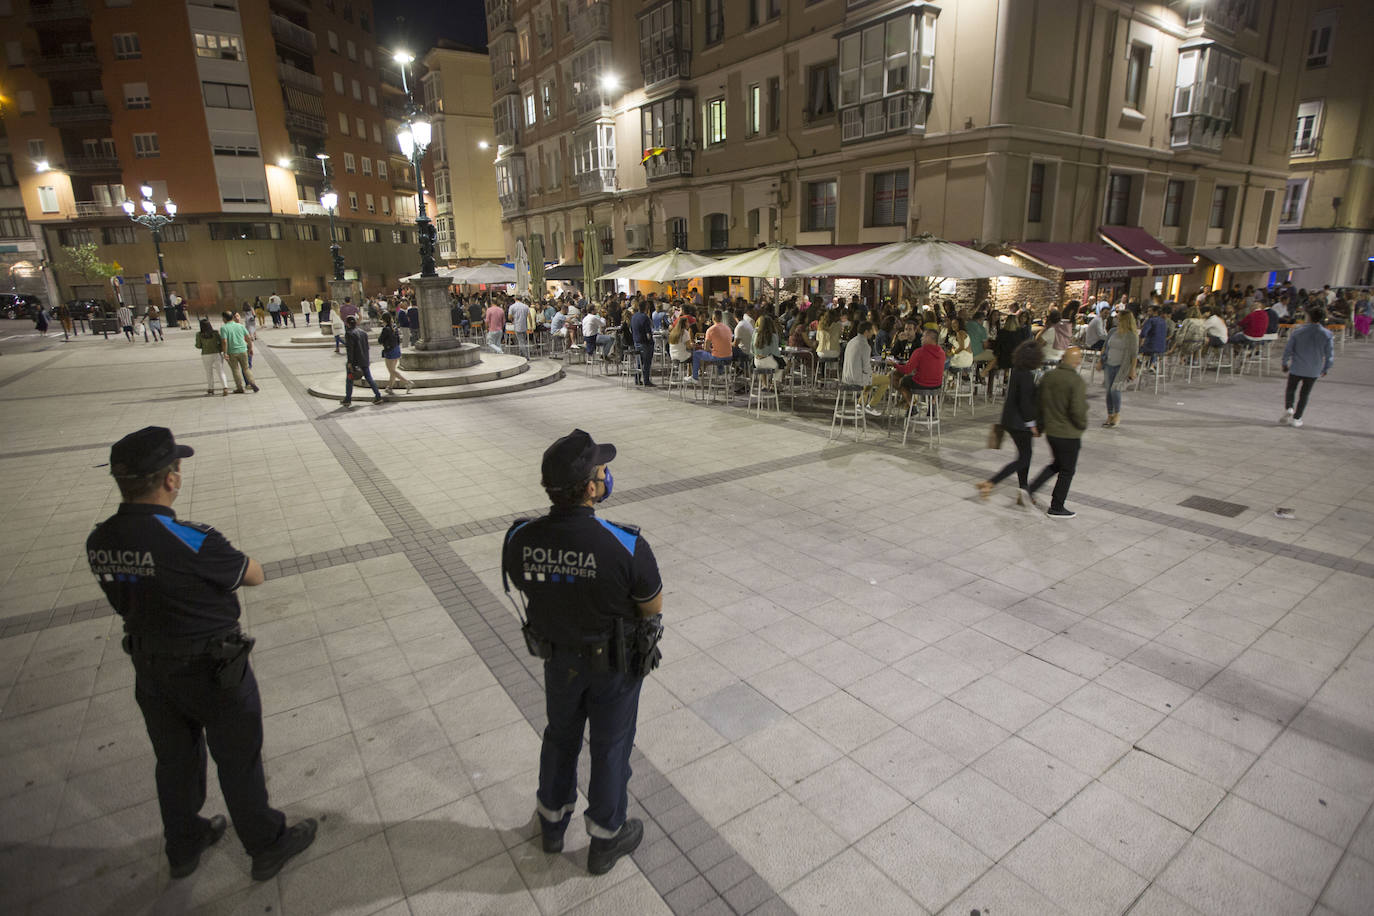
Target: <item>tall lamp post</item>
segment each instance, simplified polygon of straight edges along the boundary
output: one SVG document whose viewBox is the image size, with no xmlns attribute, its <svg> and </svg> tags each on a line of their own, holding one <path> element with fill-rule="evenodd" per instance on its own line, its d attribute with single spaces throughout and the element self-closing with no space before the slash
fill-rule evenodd
<svg viewBox="0 0 1374 916">
<path fill-rule="evenodd" d="M 394 60 L 400 65 L 403 87 L 409 102 L 407 116 L 396 133 L 401 152 L 413 165 L 417 187 L 417 210 L 416 227 L 421 260 L 421 277 L 437 277 L 434 254 L 435 240 L 435 231 L 426 213 L 421 165 L 423 158 L 432 138 L 432 124 L 417 105 L 408 87 L 405 68 L 415 58 L 404 51 L 395 53 Z"/>
<path fill-rule="evenodd" d="M 153 188 L 145 184 L 140 187 L 142 198 L 137 204 L 132 199 L 127 199 L 122 202 L 121 207 L 132 221 L 149 229 L 154 242 L 158 268 L 159 283 L 164 311 L 169 305 L 170 301 L 166 288 L 167 278 L 163 254 L 160 246 L 162 229 L 173 222 L 177 211 L 177 206 L 169 197 L 163 204 L 164 213 L 158 213 L 156 203 L 152 200 Z M 136 212 L 141 207 L 142 213 Z"/>
<path fill-rule="evenodd" d="M 329 178 L 327 162 L 330 157 L 325 153 L 318 153 L 317 157 L 321 163 L 324 181 L 324 190 L 319 199 L 320 204 L 328 211 L 330 220 L 329 225 L 331 258 L 332 262 L 332 278 L 341 282 L 344 278 L 344 261 L 335 231 L 335 212 L 338 200 L 337 192 L 333 189 Z"/>
</svg>

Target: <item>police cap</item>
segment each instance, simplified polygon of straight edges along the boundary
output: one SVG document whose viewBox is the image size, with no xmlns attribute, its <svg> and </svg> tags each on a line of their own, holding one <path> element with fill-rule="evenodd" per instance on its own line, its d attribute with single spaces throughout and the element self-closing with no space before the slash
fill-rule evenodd
<svg viewBox="0 0 1374 916">
<path fill-rule="evenodd" d="M 179 459 L 192 456 L 194 452 L 191 447 L 177 444 L 170 429 L 156 426 L 148 426 L 124 437 L 111 447 L 110 456 L 111 474 L 118 478 L 135 478 L 147 476 L 169 466 Z"/>
<path fill-rule="evenodd" d="M 576 428 L 572 433 L 558 439 L 544 453 L 542 461 L 542 481 L 545 488 L 556 489 L 575 486 L 591 479 L 594 467 L 608 463 L 614 459 L 617 450 L 611 444 L 596 444 L 588 433 Z"/>
</svg>

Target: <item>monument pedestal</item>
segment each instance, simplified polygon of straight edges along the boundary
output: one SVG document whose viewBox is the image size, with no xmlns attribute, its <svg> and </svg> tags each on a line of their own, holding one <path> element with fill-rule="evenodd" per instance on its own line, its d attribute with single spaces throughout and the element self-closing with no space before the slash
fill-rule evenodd
<svg viewBox="0 0 1374 916">
<path fill-rule="evenodd" d="M 421 371 L 464 368 L 476 365 L 480 360 L 480 351 L 476 344 L 463 341 L 454 336 L 448 295 L 449 279 L 441 277 L 416 277 L 411 282 L 420 314 L 421 326 L 421 339 L 413 349 L 404 350 L 400 362 L 401 369 Z"/>
</svg>

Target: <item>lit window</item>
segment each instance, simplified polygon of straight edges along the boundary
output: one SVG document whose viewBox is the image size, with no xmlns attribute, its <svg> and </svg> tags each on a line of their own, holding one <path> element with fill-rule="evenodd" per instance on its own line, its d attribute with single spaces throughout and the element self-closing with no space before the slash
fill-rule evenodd
<svg viewBox="0 0 1374 916">
<path fill-rule="evenodd" d="M 706 111 L 706 134 L 708 146 L 726 142 L 726 100 L 722 98 L 716 98 L 707 102 Z"/>
<path fill-rule="evenodd" d="M 233 60 L 243 60 L 240 36 L 221 33 L 197 32 L 194 35 L 196 54 L 201 57 L 214 59 Z"/>
</svg>

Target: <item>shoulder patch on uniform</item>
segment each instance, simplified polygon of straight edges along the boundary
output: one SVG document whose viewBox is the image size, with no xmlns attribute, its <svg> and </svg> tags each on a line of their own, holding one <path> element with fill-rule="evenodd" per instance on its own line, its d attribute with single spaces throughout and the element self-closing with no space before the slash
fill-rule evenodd
<svg viewBox="0 0 1374 916">
<path fill-rule="evenodd" d="M 536 520 L 531 518 L 518 518 L 511 524 L 506 533 L 504 541 L 508 542 L 520 529 Z"/>
<path fill-rule="evenodd" d="M 166 516 L 158 515 L 154 517 L 174 536 L 195 553 L 199 552 L 208 534 L 208 530 L 202 530 L 191 525 L 181 523 Z"/>
<path fill-rule="evenodd" d="M 631 526 L 618 525 L 600 518 L 596 518 L 597 522 L 613 536 L 633 557 L 639 537 L 639 528 Z"/>
</svg>

